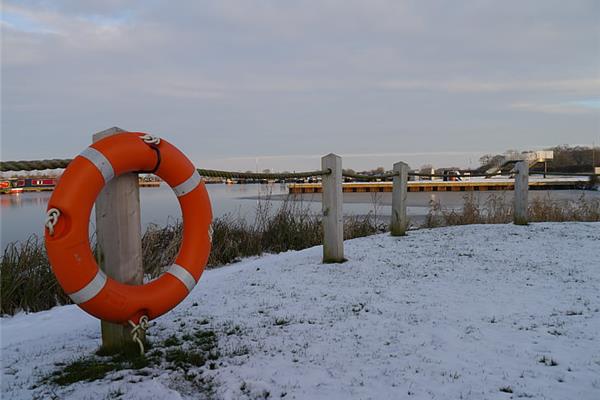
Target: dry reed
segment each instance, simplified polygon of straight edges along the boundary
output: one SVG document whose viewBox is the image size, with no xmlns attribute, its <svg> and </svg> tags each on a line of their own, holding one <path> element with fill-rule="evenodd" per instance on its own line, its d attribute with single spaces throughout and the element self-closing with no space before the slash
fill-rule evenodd
<svg viewBox="0 0 600 400">
<path fill-rule="evenodd" d="M 322 228 L 320 215 L 313 213 L 299 201 L 285 200 L 276 210 L 269 196 L 258 201 L 255 223 L 248 223 L 244 218 L 227 215 L 213 220 L 213 244 L 207 267 L 215 267 L 238 261 L 245 257 L 302 249 L 321 244 Z M 1 296 L 0 311 L 2 315 L 11 315 L 20 311 L 39 311 L 70 302 L 58 284 L 53 274 L 42 242 L 34 236 L 22 243 L 11 243 L 6 247 L 0 260 Z M 180 246 L 182 235 L 182 225 L 180 221 L 173 221 L 163 228 L 153 225 L 149 226 L 142 237 L 142 251 L 145 276 L 149 279 L 157 277 L 174 261 Z M 355 216 L 345 219 L 344 234 L 347 239 L 369 235 L 381 231 L 382 227 L 377 225 L 371 213 L 365 216 Z"/>
<path fill-rule="evenodd" d="M 468 194 L 463 197 L 463 206 L 461 210 L 444 209 L 439 201 L 430 203 L 430 209 L 425 220 L 424 227 L 431 227 L 474 224 L 495 224 L 512 222 L 513 216 L 512 203 L 503 195 L 492 194 L 483 202 L 478 201 L 474 194 Z M 554 199 L 549 195 L 532 199 L 529 203 L 528 208 L 529 222 L 553 222 L 576 221 L 600 221 L 600 200 L 591 198 L 583 194 L 574 200 L 562 200 Z"/>
</svg>

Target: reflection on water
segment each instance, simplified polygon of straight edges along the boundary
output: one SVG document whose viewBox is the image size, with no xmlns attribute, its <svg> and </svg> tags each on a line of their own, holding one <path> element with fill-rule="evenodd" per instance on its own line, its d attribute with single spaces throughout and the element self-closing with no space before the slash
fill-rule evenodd
<svg viewBox="0 0 600 400">
<path fill-rule="evenodd" d="M 43 226 L 47 204 L 52 192 L 40 192 L 38 193 L 25 193 L 0 196 L 0 240 L 3 249 L 8 242 L 24 240 L 32 234 L 43 236 Z M 277 202 L 287 199 L 287 186 L 280 184 L 258 185 L 236 185 L 212 184 L 206 186 L 209 192 L 214 218 L 228 215 L 247 219 L 251 224 L 254 220 L 258 202 L 270 197 L 275 203 L 273 208 L 277 208 Z M 142 229 L 151 224 L 162 226 L 182 217 L 177 199 L 169 187 L 163 185 L 159 188 L 140 188 Z M 372 211 L 385 220 L 390 216 L 391 193 L 344 193 L 344 214 L 366 214 Z M 408 194 L 408 214 L 416 220 L 428 212 L 430 200 L 439 201 L 446 208 L 460 208 L 466 192 L 419 192 Z M 600 199 L 600 192 L 568 190 L 570 191 L 529 191 L 530 199 L 549 196 L 554 200 L 575 200 L 583 194 L 589 198 Z M 317 213 L 321 210 L 321 194 L 293 196 L 298 201 L 302 201 L 302 207 Z M 512 202 L 513 192 L 471 192 L 482 205 L 491 196 L 499 196 L 507 202 Z"/>
<path fill-rule="evenodd" d="M 33 234 L 43 237 L 43 226 L 47 204 L 52 192 L 34 192 L 0 196 L 0 240 L 3 249 L 8 242 L 25 240 Z M 276 210 L 278 203 L 287 197 L 287 186 L 279 184 L 260 185 L 256 184 L 248 185 L 237 185 L 212 184 L 206 185 L 211 201 L 213 217 L 221 217 L 225 215 L 243 218 L 252 223 L 255 219 L 257 203 L 271 197 Z M 150 223 L 162 226 L 181 218 L 181 213 L 176 196 L 168 186 L 162 185 L 158 188 L 140 188 L 141 208 L 141 220 L 143 231 Z M 373 209 L 372 204 L 355 204 L 345 208 L 348 213 L 366 214 Z M 321 212 L 320 196 L 317 202 L 303 201 L 302 206 L 307 208 L 314 212 Z M 93 225 L 94 219 L 92 212 L 90 230 L 94 229 Z"/>
<path fill-rule="evenodd" d="M 48 201 L 52 193 L 53 192 L 37 192 L 33 193 L 19 193 L 8 195 L 4 195 L 0 196 L 0 209 L 3 210 L 13 207 L 28 207 L 26 206 L 34 207 L 38 206 L 44 208 Z"/>
</svg>

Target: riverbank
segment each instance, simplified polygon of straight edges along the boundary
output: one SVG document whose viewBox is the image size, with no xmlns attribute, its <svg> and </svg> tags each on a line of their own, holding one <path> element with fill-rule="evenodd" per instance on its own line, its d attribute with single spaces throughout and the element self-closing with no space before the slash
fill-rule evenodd
<svg viewBox="0 0 600 400">
<path fill-rule="evenodd" d="M 214 219 L 223 217 L 244 219 L 247 223 L 252 224 L 256 218 L 258 205 L 270 199 L 274 203 L 271 209 L 276 210 L 287 198 L 287 186 L 278 184 L 262 185 L 237 185 L 212 184 L 206 186 L 210 197 Z M 9 243 L 17 241 L 23 242 L 32 234 L 43 236 L 44 223 L 48 201 L 52 192 L 42 192 L 5 196 L 0 196 L 0 212 L 2 219 L 0 226 L 0 247 L 4 248 Z M 142 232 L 152 225 L 165 226 L 181 218 L 181 211 L 176 197 L 171 189 L 164 185 L 158 188 L 144 188 L 140 189 Z M 369 201 L 365 204 L 352 204 L 345 207 L 345 214 L 363 216 L 373 211 L 373 204 Z M 298 207 L 309 208 L 314 213 L 321 213 L 321 204 L 314 202 L 304 202 Z M 90 232 L 94 230 L 94 212 L 91 216 Z M 279 198 L 280 194 L 286 194 Z"/>
<path fill-rule="evenodd" d="M 282 398 L 309 399 L 483 398 L 596 399 L 600 391 L 600 353 L 596 342 L 600 326 L 600 270 L 597 263 L 600 223 L 540 223 L 527 226 L 501 225 L 475 225 L 411 231 L 407 237 L 394 238 L 384 234 L 346 241 L 347 263 L 321 265 L 321 247 L 249 259 L 228 267 L 205 272 L 198 285 L 181 305 L 155 322 L 148 333 L 154 346 L 147 364 L 109 370 L 97 380 L 72 382 L 63 387 L 47 377 L 65 377 L 64 372 L 77 359 L 81 371 L 94 359 L 107 364 L 107 357 L 90 357 L 99 345 L 99 323 L 75 306 L 57 307 L 48 311 L 2 319 L 2 393 L 9 399 L 56 397 L 63 399 L 119 398 L 136 399 L 187 399 L 210 398 L 243 399 Z M 212 337 L 214 347 L 204 363 L 191 356 Z"/>
<path fill-rule="evenodd" d="M 24 241 L 32 234 L 43 236 L 43 226 L 47 205 L 51 192 L 42 192 L 0 197 L 0 212 L 2 219 L 0 226 L 0 247 L 4 248 L 9 242 Z M 207 186 L 215 218 L 226 216 L 243 218 L 249 223 L 253 223 L 256 215 L 257 204 L 268 199 L 277 205 L 289 198 L 287 186 L 278 184 L 262 185 L 235 185 L 213 184 Z M 459 209 L 463 207 L 465 194 L 472 194 L 479 203 L 484 204 L 491 198 L 501 198 L 505 204 L 512 205 L 513 191 L 493 191 L 491 192 L 410 192 L 407 197 L 408 207 L 407 212 L 415 226 L 421 226 L 430 209 L 431 201 L 438 202 L 446 209 Z M 140 191 L 141 201 L 141 222 L 143 231 L 151 225 L 165 226 L 182 217 L 177 200 L 171 189 L 163 185 L 159 188 L 144 188 Z M 391 212 L 391 193 L 360 193 L 344 193 L 344 214 L 363 216 L 371 213 L 388 224 Z M 529 194 L 530 200 L 549 200 L 561 203 L 577 200 L 583 196 L 590 201 L 600 201 L 600 191 L 578 190 L 546 191 L 533 190 Z M 295 195 L 290 198 L 300 201 L 303 207 L 309 208 L 313 213 L 321 213 L 321 194 L 311 194 Z M 90 223 L 90 230 L 94 231 L 94 225 Z"/>
<path fill-rule="evenodd" d="M 207 268 L 216 267 L 236 262 L 244 258 L 258 256 L 264 253 L 276 253 L 292 250 L 299 250 L 321 244 L 323 235 L 322 221 L 320 215 L 312 212 L 300 202 L 286 201 L 274 204 L 269 201 L 256 202 L 255 219 L 250 223 L 245 218 L 226 215 L 212 219 L 212 245 L 208 261 Z M 11 315 L 19 311 L 41 311 L 57 305 L 67 304 L 71 301 L 58 284 L 51 269 L 43 241 L 34 235 L 26 241 L 8 244 L 3 250 L 0 260 L 0 314 Z M 174 221 L 164 226 L 149 225 L 145 231 L 141 239 L 144 277 L 147 281 L 158 277 L 173 263 L 178 253 L 182 238 L 182 221 Z M 385 225 L 381 225 L 372 214 L 361 216 L 351 216 L 344 218 L 344 237 L 348 239 L 369 235 L 385 230 Z M 93 253 L 98 253 L 93 236 L 90 240 Z"/>
<path fill-rule="evenodd" d="M 254 221 L 250 222 L 243 218 L 226 215 L 213 219 L 213 243 L 207 267 L 216 267 L 238 261 L 243 258 L 293 250 L 299 250 L 321 244 L 323 234 L 320 213 L 313 212 L 309 204 L 290 196 L 283 198 L 281 202 L 272 202 L 269 197 L 257 201 Z M 58 285 L 51 270 L 43 244 L 35 235 L 25 242 L 10 244 L 4 248 L 0 261 L 0 313 L 12 315 L 20 310 L 29 311 L 39 311 L 71 302 Z M 474 193 L 462 195 L 462 204 L 456 208 L 446 208 L 438 201 L 431 200 L 427 214 L 419 217 L 410 214 L 410 228 L 476 224 L 499 224 L 513 222 L 512 201 L 507 201 L 506 196 L 488 195 L 484 201 Z M 530 198 L 528 210 L 530 222 L 600 221 L 600 197 L 594 198 L 582 193 L 578 198 L 553 199 L 548 196 Z M 144 272 L 147 279 L 154 279 L 164 272 L 165 267 L 171 265 L 177 254 L 180 244 L 182 231 L 180 221 L 175 221 L 164 226 L 149 225 L 142 238 L 142 253 Z M 352 215 L 344 217 L 344 238 L 349 239 L 386 231 L 389 223 L 389 213 L 383 213 L 375 202 L 372 211 L 365 215 Z"/>
</svg>

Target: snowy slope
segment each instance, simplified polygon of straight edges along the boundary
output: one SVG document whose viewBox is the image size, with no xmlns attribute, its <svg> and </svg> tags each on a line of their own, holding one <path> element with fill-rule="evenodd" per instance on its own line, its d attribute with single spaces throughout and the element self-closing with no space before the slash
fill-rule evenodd
<svg viewBox="0 0 600 400">
<path fill-rule="evenodd" d="M 321 265 L 321 247 L 258 258 L 206 272 L 192 294 L 176 309 L 154 322 L 149 333 L 155 343 L 169 336 L 187 334 L 202 320 L 217 332 L 221 355 L 217 369 L 201 368 L 203 376 L 212 378 L 215 398 L 356 399 L 600 399 L 600 223 L 544 223 L 522 227 L 510 225 L 480 225 L 412 231 L 403 239 L 382 235 L 346 241 L 347 263 Z M 133 370 L 113 373 L 99 381 L 78 383 L 65 387 L 39 383 L 42 378 L 66 363 L 93 352 L 99 344 L 99 323 L 74 306 L 63 306 L 44 312 L 1 319 L 3 399 L 53 398 L 68 399 L 192 399 L 204 397 L 186 378 L 184 371 L 148 367 L 142 375 Z"/>
</svg>

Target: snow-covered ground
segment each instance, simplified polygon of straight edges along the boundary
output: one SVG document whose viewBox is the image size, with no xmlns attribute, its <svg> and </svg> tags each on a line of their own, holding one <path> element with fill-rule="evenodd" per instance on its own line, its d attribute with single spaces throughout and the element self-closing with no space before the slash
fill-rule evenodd
<svg viewBox="0 0 600 400">
<path fill-rule="evenodd" d="M 202 325 L 217 332 L 220 359 L 210 368 L 208 364 L 193 371 L 152 367 L 139 371 L 118 371 L 94 382 L 80 382 L 65 387 L 39 382 L 62 365 L 93 353 L 99 344 L 99 323 L 74 306 L 58 307 L 48 311 L 2 319 L 2 399 L 56 398 L 63 399 L 200 399 L 206 393 L 196 390 L 191 376 L 202 376 L 213 382 L 213 398 L 358 399 L 600 399 L 600 223 L 540 223 L 525 227 L 509 225 L 452 227 L 413 231 L 406 237 L 394 238 L 384 234 L 345 242 L 347 263 L 321 265 L 321 247 L 262 257 L 206 272 L 188 299 L 171 312 L 152 323 L 150 339 L 157 343 L 174 334 L 180 338 Z"/>
</svg>

